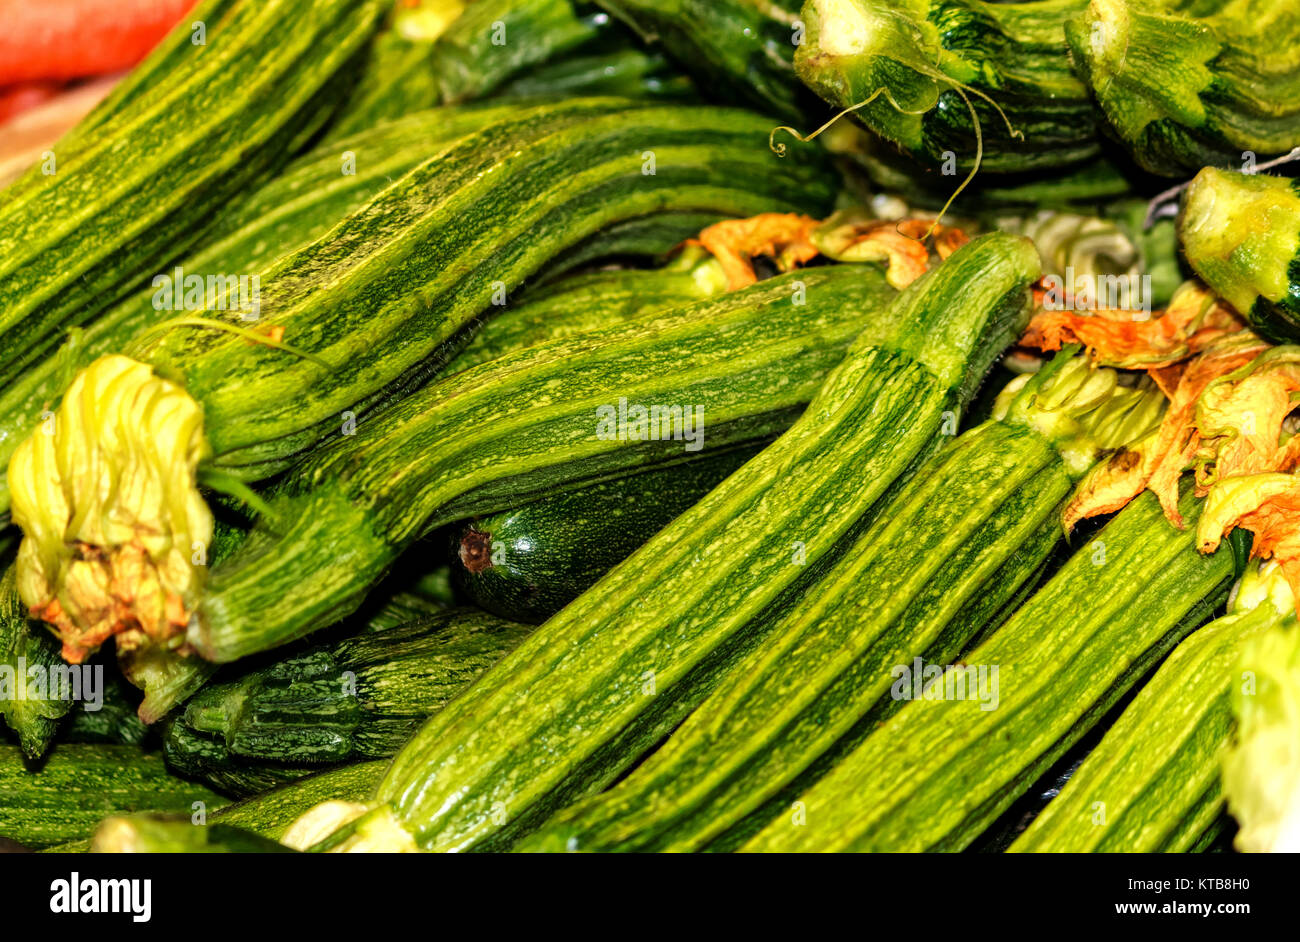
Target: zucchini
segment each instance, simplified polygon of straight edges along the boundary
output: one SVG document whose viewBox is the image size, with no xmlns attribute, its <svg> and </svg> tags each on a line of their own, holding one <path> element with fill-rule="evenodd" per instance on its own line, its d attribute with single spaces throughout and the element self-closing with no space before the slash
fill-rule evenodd
<svg viewBox="0 0 1300 942">
<path fill-rule="evenodd" d="M 0 685 L 0 716 L 16 735 L 25 755 L 34 759 L 43 755 L 56 735 L 60 721 L 73 707 L 73 700 L 27 696 L 26 680 L 30 668 L 45 672 L 62 665 L 58 644 L 50 633 L 31 617 L 18 595 L 13 566 L 8 566 L 0 580 Z"/>
<path fill-rule="evenodd" d="M 796 0 L 599 0 L 602 7 L 626 22 L 648 42 L 660 42 L 671 57 L 694 75 L 701 89 L 725 101 L 745 103 L 763 112 L 787 120 L 800 116 L 806 104 L 806 93 L 795 74 L 793 63 L 796 45 L 801 36 Z"/>
<path fill-rule="evenodd" d="M 1208 167 L 1198 173 L 1186 191 L 1178 223 L 1179 237 L 1188 263 L 1203 280 L 1242 315 L 1256 332 L 1276 343 L 1290 343 L 1300 339 L 1300 180 L 1218 170 Z"/>
<path fill-rule="evenodd" d="M 126 816 L 109 816 L 95 830 L 88 849 L 92 853 L 295 853 L 293 849 L 249 831 L 228 824 L 196 825 L 187 819 L 155 814 L 138 814 Z"/>
<path fill-rule="evenodd" d="M 257 793 L 326 765 L 392 756 L 426 717 L 438 711 L 464 687 L 524 639 L 529 629 L 472 609 L 454 609 L 399 626 L 369 631 L 329 644 L 316 646 L 201 689 L 167 725 L 163 751 L 170 767 L 183 777 L 203 780 L 224 793 L 240 796 Z"/>
<path fill-rule="evenodd" d="M 453 532 L 451 562 L 458 587 L 470 601 L 507 619 L 538 625 L 585 591 L 610 569 L 720 483 L 763 447 L 759 445 L 591 485 L 467 523 Z"/>
<path fill-rule="evenodd" d="M 796 799 L 791 813 L 769 823 L 741 848 L 748 852 L 861 850 L 952 851 L 964 849 L 1022 794 L 1182 637 L 1206 619 L 1226 593 L 1234 568 L 1228 551 L 1205 557 L 1197 552 L 1193 531 L 1176 530 L 1166 521 L 1154 496 L 1146 492 L 1117 514 L 1011 617 L 962 659 L 966 673 L 981 666 L 999 671 L 997 708 L 969 699 L 912 699 L 858 744 L 848 743 L 829 772 Z M 1181 512 L 1194 519 L 1199 509 L 1189 490 L 1182 502 Z"/>
<path fill-rule="evenodd" d="M 662 269 L 598 271 L 570 277 L 527 290 L 519 301 L 484 322 L 468 345 L 448 365 L 444 373 L 448 375 L 537 344 L 570 337 L 620 323 L 629 322 L 727 290 L 725 278 L 718 263 L 700 249 L 691 249 Z"/>
<path fill-rule="evenodd" d="M 200 274 L 261 271 L 282 256 L 313 242 L 389 184 L 451 141 L 508 117 L 518 110 L 514 105 L 451 107 L 419 113 L 320 147 L 294 161 L 280 174 L 221 214 L 206 233 L 202 247 L 178 263 L 183 271 Z M 82 332 L 77 332 L 55 356 L 33 365 L 0 393 L 0 468 L 6 468 L 15 448 L 58 402 L 73 373 L 102 355 L 122 348 L 161 317 L 153 303 L 158 290 L 151 285 L 115 303 Z M 10 497 L 5 474 L 0 473 L 0 507 L 7 518 Z M 354 155 L 354 173 L 342 173 L 345 152 Z M 625 250 L 614 233 L 608 241 L 613 252 Z M 653 248 L 659 252 L 680 240 L 680 236 Z M 597 244 L 592 249 L 593 255 L 604 246 Z"/>
<path fill-rule="evenodd" d="M 1037 254 L 1027 240 L 991 233 L 964 246 L 898 296 L 886 314 L 874 316 L 793 427 L 544 625 L 438 715 L 430 719 L 393 760 L 370 813 L 343 828 L 321 848 L 363 848 L 383 837 L 429 850 L 489 849 L 506 846 L 566 803 L 608 783 L 686 715 L 765 632 L 778 611 L 814 586 L 820 572 L 870 519 L 895 481 L 906 476 L 940 443 L 942 423 L 962 409 L 996 356 L 1028 318 L 1028 286 L 1039 277 Z M 725 297 L 733 301 L 782 281 L 775 279 Z M 809 285 L 808 303 L 830 291 Z"/>
<path fill-rule="evenodd" d="M 1097 119 L 1087 88 L 1073 73 L 1061 21 L 1082 11 L 1088 0 L 1034 0 L 1017 4 L 964 0 L 806 0 L 802 15 L 807 35 L 795 54 L 795 67 L 802 81 L 837 108 L 855 107 L 883 89 L 888 91 L 853 112 L 865 125 L 923 165 L 951 174 L 974 167 L 983 142 L 981 168 L 996 173 L 1057 170 L 1082 164 L 1101 154 Z M 1013 138 L 1007 124 L 1024 136 Z"/>
<path fill-rule="evenodd" d="M 581 15 L 571 0 L 498 0 L 492 3 L 472 3 L 453 18 L 439 20 L 436 35 L 423 28 L 417 38 L 411 38 L 400 20 L 376 37 L 356 88 L 329 131 L 326 139 L 343 137 L 420 110 L 483 98 L 504 82 L 571 51 L 602 43 L 613 29 L 600 14 Z"/>
<path fill-rule="evenodd" d="M 361 802 L 373 792 L 388 765 L 386 759 L 354 763 L 318 773 L 218 809 L 208 818 L 212 824 L 232 825 L 278 841 L 297 818 L 321 802 L 329 800 Z"/>
<path fill-rule="evenodd" d="M 1061 355 L 1033 375 L 1015 378 L 999 399 L 994 418 L 965 433 L 921 468 L 811 592 L 778 621 L 768 639 L 739 664 L 657 751 L 614 788 L 563 811 L 528 841 L 528 847 L 544 850 L 690 851 L 735 842 L 729 832 L 780 816 L 786 805 L 778 800 L 841 738 L 875 726 L 902 703 L 890 696 L 899 665 L 946 663 L 956 657 L 982 628 L 1030 585 L 1061 536 L 1060 514 L 1076 480 L 1106 452 L 1142 437 L 1157 428 L 1164 399 L 1156 388 L 1122 388 L 1114 371 L 1094 369 L 1086 357 Z"/>
<path fill-rule="evenodd" d="M 341 97 L 349 61 L 370 37 L 383 4 L 377 0 L 242 0 L 230 6 L 206 45 L 189 45 L 184 66 L 175 61 L 129 105 L 105 119 L 62 160 L 34 168 L 4 191 L 0 204 L 0 328 L 7 340 L 0 354 L 0 383 L 9 384 L 25 365 L 49 354 L 63 329 L 89 319 L 123 291 L 191 245 L 215 210 L 250 184 L 278 170 L 303 135 L 319 127 Z M 201 7 L 192 15 L 201 20 L 207 15 Z M 162 54 L 175 57 L 174 42 Z M 122 154 L 134 155 L 124 168 Z"/>
<path fill-rule="evenodd" d="M 494 93 L 493 98 L 528 98 L 548 96 L 581 96 L 604 95 L 671 100 L 696 100 L 696 90 L 690 79 L 676 71 L 664 56 L 635 47 L 629 47 L 565 57 L 532 70 L 503 85 Z"/>
<path fill-rule="evenodd" d="M 617 409 L 620 398 L 648 406 L 692 405 L 708 416 L 704 441 L 710 451 L 769 438 L 788 427 L 838 362 L 852 339 L 895 295 L 880 269 L 869 266 L 835 266 L 787 275 L 637 322 L 537 345 L 448 377 L 414 394 L 368 427 L 299 465 L 270 500 L 273 521 L 258 526 L 241 548 L 212 571 L 189 641 L 203 656 L 223 663 L 280 644 L 327 625 L 353 609 L 402 549 L 438 527 L 570 488 L 689 458 L 684 440 L 628 440 L 627 435 L 600 434 L 598 409 Z M 675 432 L 686 433 L 685 414 Z"/>
<path fill-rule="evenodd" d="M 1231 692 L 1237 680 L 1234 668 L 1245 641 L 1275 625 L 1294 620 L 1294 599 L 1279 569 L 1271 563 L 1265 571 L 1252 566 L 1236 590 L 1226 615 L 1197 630 L 1174 650 L 1103 737 L 1058 796 L 1053 799 L 1009 849 L 1013 852 L 1186 852 L 1196 845 L 1224 807 L 1218 769 L 1232 732 Z"/>
<path fill-rule="evenodd" d="M 0 744 L 0 836 L 33 847 L 44 847 L 89 836 L 105 815 L 141 811 L 177 812 L 189 815 L 201 809 L 211 813 L 229 801 L 203 786 L 175 778 L 167 773 L 161 756 L 144 753 L 134 746 L 81 745 L 64 743 L 56 747 L 39 771 L 31 771 L 25 764 L 17 747 Z"/>
<path fill-rule="evenodd" d="M 210 512 L 194 486 L 200 463 L 207 481 L 262 478 L 280 470 L 325 437 L 347 440 L 355 422 L 417 387 L 444 365 L 464 327 L 554 255 L 612 222 L 672 207 L 722 215 L 789 208 L 819 209 L 830 197 L 829 181 L 820 163 L 802 166 L 778 160 L 760 146 L 767 122 L 736 110 L 647 106 L 620 99 L 579 99 L 533 108 L 458 141 L 409 172 L 313 244 L 275 263 L 262 277 L 258 344 L 251 344 L 239 311 L 208 312 L 208 321 L 236 330 L 199 329 L 186 319 L 136 347 L 137 358 L 105 357 L 81 372 L 55 421 L 55 435 L 30 435 L 9 462 L 14 517 L 28 536 L 19 551 L 19 585 L 24 601 L 60 625 L 67 655 L 76 657 L 138 622 L 147 647 L 176 636 L 198 601 L 206 567 L 194 560 L 192 545 L 210 543 Z M 57 470 L 58 443 L 75 441 L 74 451 L 110 477 L 140 473 L 169 493 L 145 496 L 130 489 L 107 492 Z M 148 533 L 149 563 L 132 577 L 131 602 L 118 608 L 99 588 L 74 597 L 66 589 L 144 552 L 134 534 Z M 100 529 L 108 519 L 138 521 L 110 537 Z M 645 141 L 654 140 L 655 174 L 646 173 Z M 104 497 L 138 505 L 89 509 Z M 64 524 L 75 517 L 86 525 L 71 533 Z M 120 433 L 138 441 L 117 449 Z"/>
<path fill-rule="evenodd" d="M 1066 24 L 1065 32 L 1075 62 L 1109 123 L 1110 129 L 1140 165 L 1153 173 L 1181 177 L 1207 165 L 1240 166 L 1249 156 L 1279 154 L 1300 145 L 1300 15 L 1293 4 L 1259 0 L 1093 0 Z"/>
<path fill-rule="evenodd" d="M 1231 844 L 1244 853 L 1296 853 L 1300 848 L 1297 825 L 1300 763 L 1296 744 L 1300 741 L 1300 629 L 1293 622 L 1273 627 L 1246 641 L 1235 664 L 1230 697 L 1236 732 L 1221 764 L 1222 781 L 1229 808 L 1239 828 Z"/>
</svg>

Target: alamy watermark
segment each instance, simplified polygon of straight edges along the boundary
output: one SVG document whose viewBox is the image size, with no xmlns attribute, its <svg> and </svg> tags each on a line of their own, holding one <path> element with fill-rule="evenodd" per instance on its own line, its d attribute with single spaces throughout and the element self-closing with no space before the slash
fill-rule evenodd
<svg viewBox="0 0 1300 942">
<path fill-rule="evenodd" d="M 157 274 L 152 280 L 154 309 L 177 311 L 239 311 L 243 321 L 256 321 L 260 314 L 260 280 L 258 275 L 186 274 L 179 265 L 169 274 Z"/>
<path fill-rule="evenodd" d="M 598 439 L 608 441 L 652 441 L 677 440 L 685 442 L 684 451 L 697 452 L 703 447 L 704 419 L 704 406 L 658 405 L 646 406 L 628 402 L 627 397 L 620 397 L 617 405 L 603 405 L 596 408 L 597 427 L 596 434 Z"/>
<path fill-rule="evenodd" d="M 1151 279 L 1149 274 L 1135 275 L 1130 274 L 1102 275 L 1087 273 L 1076 275 L 1073 266 L 1067 266 L 1064 277 L 1052 273 L 1042 279 L 1044 294 L 1042 305 L 1047 311 L 1095 311 L 1101 309 L 1114 309 L 1141 312 L 1144 316 L 1136 319 L 1148 319 L 1151 314 Z"/>
<path fill-rule="evenodd" d="M 85 712 L 97 712 L 102 708 L 104 688 L 103 665 L 39 664 L 28 664 L 25 657 L 19 656 L 15 663 L 0 663 L 0 701 L 38 700 L 42 701 L 69 700 L 82 703 Z"/>
<path fill-rule="evenodd" d="M 891 688 L 891 697 L 896 700 L 978 700 L 982 711 L 996 710 L 999 700 L 998 665 L 954 665 L 946 668 L 938 664 L 926 664 L 921 657 L 915 657 L 911 665 L 896 665 L 890 672 L 895 681 Z"/>
</svg>

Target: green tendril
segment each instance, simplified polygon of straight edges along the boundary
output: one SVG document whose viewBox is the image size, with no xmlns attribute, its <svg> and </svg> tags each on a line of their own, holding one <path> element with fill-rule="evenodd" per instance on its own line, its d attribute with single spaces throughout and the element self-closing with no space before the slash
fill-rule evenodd
<svg viewBox="0 0 1300 942">
<path fill-rule="evenodd" d="M 198 471 L 198 481 L 201 486 L 225 495 L 246 505 L 273 526 L 277 521 L 277 516 L 269 504 L 247 484 L 230 473 L 216 468 L 200 467 Z"/>
<path fill-rule="evenodd" d="M 975 161 L 970 172 L 947 200 L 921 240 L 930 238 L 956 199 L 974 179 L 982 164 L 983 152 L 982 126 L 977 113 L 967 94 L 971 93 L 984 100 L 995 109 L 1006 125 L 1009 136 L 1013 139 L 1024 140 L 1024 134 L 1014 127 L 1002 108 L 986 93 L 956 81 L 936 67 L 920 68 L 913 66 L 918 72 L 952 88 L 960 97 L 971 115 L 976 141 Z M 901 114 L 920 115 L 929 112 L 932 106 L 916 110 L 905 109 L 897 102 L 888 87 L 882 86 L 871 93 L 867 98 L 844 109 L 814 131 L 806 136 L 790 126 L 777 126 L 769 134 L 769 147 L 779 158 L 786 155 L 786 144 L 774 142 L 777 132 L 786 131 L 802 143 L 810 142 L 847 115 L 864 107 L 883 96 L 889 105 Z"/>
<path fill-rule="evenodd" d="M 162 332 L 177 327 L 188 327 L 212 329 L 233 334 L 249 341 L 283 351 L 314 363 L 329 371 L 337 370 L 336 365 L 323 357 L 281 341 L 275 340 L 253 330 L 210 318 L 196 317 L 181 317 L 162 322 L 147 330 L 138 337 L 132 347 L 136 352 L 143 347 L 145 341 Z"/>
</svg>

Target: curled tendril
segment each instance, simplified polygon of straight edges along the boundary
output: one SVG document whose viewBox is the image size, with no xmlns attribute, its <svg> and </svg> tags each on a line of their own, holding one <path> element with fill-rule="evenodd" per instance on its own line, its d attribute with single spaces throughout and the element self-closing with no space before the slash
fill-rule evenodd
<svg viewBox="0 0 1300 942">
<path fill-rule="evenodd" d="M 982 163 L 983 151 L 982 129 L 978 115 L 968 96 L 968 92 L 982 99 L 995 109 L 1006 125 L 1010 138 L 1024 141 L 1024 133 L 1014 127 L 1002 108 L 986 93 L 956 81 L 935 67 L 916 70 L 949 87 L 958 94 L 969 111 L 972 119 L 976 141 L 975 160 L 971 170 L 945 203 L 927 231 L 922 238 L 923 242 L 931 237 L 955 200 L 974 179 Z M 806 136 L 790 126 L 777 126 L 769 134 L 769 148 L 779 157 L 786 156 L 786 145 L 775 141 L 776 132 L 786 131 L 803 144 L 813 140 L 845 116 L 866 106 L 883 96 L 890 106 L 901 114 L 918 115 L 926 113 L 930 107 L 910 111 L 901 107 L 887 87 L 881 86 L 865 99 L 842 110 L 817 129 Z"/>
</svg>

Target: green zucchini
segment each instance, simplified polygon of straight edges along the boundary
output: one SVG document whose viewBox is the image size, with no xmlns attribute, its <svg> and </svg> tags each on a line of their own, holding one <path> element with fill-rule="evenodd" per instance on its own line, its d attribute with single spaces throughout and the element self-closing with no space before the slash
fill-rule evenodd
<svg viewBox="0 0 1300 942">
<path fill-rule="evenodd" d="M 1283 153 L 1300 144 L 1300 13 L 1294 4 L 1260 0 L 1093 0 L 1066 24 L 1065 33 L 1075 61 L 1115 135 L 1143 168 L 1168 176 L 1183 176 L 1208 165 L 1239 167 L 1251 156 Z"/>
<path fill-rule="evenodd" d="M 208 819 L 213 824 L 232 825 L 278 841 L 293 822 L 317 804 L 329 800 L 360 802 L 370 795 L 381 779 L 388 764 L 385 759 L 350 764 L 318 773 L 218 809 Z"/>
<path fill-rule="evenodd" d="M 17 747 L 0 744 L 0 836 L 31 847 L 44 847 L 89 836 L 102 819 L 109 814 L 142 811 L 176 812 L 188 815 L 201 811 L 208 814 L 229 802 L 204 786 L 176 779 L 167 773 L 161 756 L 145 753 L 133 746 L 64 744 L 57 746 L 42 767 L 34 772 L 26 766 Z"/>
<path fill-rule="evenodd" d="M 95 831 L 88 849 L 92 853 L 295 853 L 293 849 L 244 829 L 227 824 L 197 825 L 187 819 L 155 814 L 120 815 L 107 817 Z"/>
<path fill-rule="evenodd" d="M 457 584 L 471 602 L 508 619 L 538 625 L 585 591 L 610 569 L 724 480 L 760 449 L 759 445 L 616 479 L 560 494 L 464 524 L 453 533 L 451 560 Z"/>
<path fill-rule="evenodd" d="M 30 617 L 18 594 L 13 566 L 8 566 L 0 580 L 0 716 L 16 735 L 25 754 L 34 759 L 44 754 L 55 737 L 60 721 L 74 706 L 72 699 L 28 696 L 26 681 L 32 668 L 44 673 L 63 664 L 59 654 L 59 646 L 51 633 Z"/>
<path fill-rule="evenodd" d="M 1274 626 L 1245 642 L 1232 672 L 1231 703 L 1236 732 L 1220 764 L 1222 781 L 1229 808 L 1239 827 L 1231 845 L 1246 853 L 1294 853 L 1300 850 L 1297 823 L 1297 777 L 1300 772 L 1297 749 L 1300 733 L 1300 630 L 1292 619 L 1287 624 Z"/>
<path fill-rule="evenodd" d="M 1275 625 L 1294 620 L 1294 601 L 1280 570 L 1270 564 L 1268 572 L 1252 566 L 1236 590 L 1226 615 L 1197 630 L 1174 650 L 1094 748 L 1058 796 L 1053 799 L 1009 849 L 1013 852 L 1184 852 L 1191 849 L 1224 809 L 1218 766 L 1232 734 L 1231 692 L 1237 677 L 1233 671 L 1245 641 Z"/>
<path fill-rule="evenodd" d="M 444 373 L 450 374 L 544 342 L 566 338 L 616 324 L 648 318 L 652 314 L 726 291 L 726 280 L 718 263 L 700 249 L 691 249 L 661 269 L 600 271 L 574 276 L 526 290 L 518 304 L 513 304 L 483 322 L 466 348 L 449 363 Z"/>
<path fill-rule="evenodd" d="M 613 99 L 577 99 L 534 108 L 458 141 L 403 176 L 313 244 L 275 263 L 262 277 L 258 333 L 281 332 L 285 342 L 252 343 L 239 311 L 208 312 L 206 320 L 231 330 L 202 329 L 186 318 L 135 348 L 137 358 L 105 357 L 83 370 L 54 422 L 55 435 L 30 435 L 9 462 L 14 518 L 28 535 L 18 553 L 23 600 L 58 621 L 70 651 L 87 650 L 131 623 L 112 613 L 105 624 L 96 598 L 68 595 L 65 575 L 77 582 L 102 565 L 117 566 L 116 550 L 134 554 L 133 529 L 110 538 L 99 529 L 119 511 L 75 512 L 87 529 L 68 533 L 55 503 L 101 500 L 50 465 L 61 441 L 79 440 L 77 452 L 96 451 L 95 466 L 110 474 L 131 474 L 123 464 L 159 469 L 142 473 L 175 497 L 154 496 L 141 507 L 119 513 L 139 520 L 153 550 L 128 607 L 152 647 L 173 636 L 197 601 L 206 568 L 191 552 L 192 545 L 209 543 L 210 513 L 193 484 L 201 463 L 205 482 L 268 476 L 326 437 L 346 440 L 369 413 L 400 398 L 443 367 L 464 327 L 553 256 L 612 222 L 670 208 L 728 215 L 797 207 L 817 211 L 830 197 L 824 165 L 779 161 L 760 145 L 768 123 L 744 112 L 705 108 L 666 108 Z M 88 560 L 84 545 L 101 545 L 104 563 Z M 138 440 L 139 447 L 114 448 L 119 432 Z M 142 495 L 125 488 L 109 499 L 138 500 Z M 177 434 L 189 436 L 178 452 L 167 452 Z M 167 408 L 165 433 L 150 432 Z M 140 383 L 160 395 L 127 393 Z M 644 149 L 653 138 L 653 174 Z M 16 468 L 33 471 L 17 485 Z M 149 412 L 127 418 L 127 407 Z M 88 384 L 100 392 L 79 397 Z"/>
<path fill-rule="evenodd" d="M 741 848 L 748 852 L 836 850 L 955 851 L 966 847 L 1106 713 L 1108 709 L 1185 635 L 1209 616 L 1228 590 L 1234 568 L 1229 551 L 1207 556 L 1197 553 L 1193 530 L 1177 531 L 1165 519 L 1154 496 L 1146 492 L 1113 518 L 1010 618 L 961 659 L 965 668 L 945 672 L 942 684 L 925 691 L 948 696 L 948 683 L 956 691 L 958 676 L 984 667 L 990 679 L 998 668 L 996 709 L 972 699 L 912 699 L 858 744 L 846 743 L 831 770 Z M 1189 520 L 1196 517 L 1199 504 L 1188 492 L 1179 508 Z"/>
<path fill-rule="evenodd" d="M 806 93 L 795 74 L 793 60 L 802 32 L 795 0 L 599 0 L 600 5 L 627 23 L 648 42 L 660 42 L 669 55 L 695 76 L 700 88 L 721 100 L 746 103 L 766 113 L 789 121 L 802 114 Z"/>
<path fill-rule="evenodd" d="M 189 45 L 184 66 L 175 61 L 129 105 L 102 121 L 65 160 L 36 166 L 0 196 L 0 328 L 8 341 L 0 355 L 0 382 L 7 384 L 29 363 L 49 354 L 63 329 L 89 319 L 122 292 L 191 245 L 215 210 L 250 184 L 274 172 L 291 154 L 290 148 L 328 117 L 350 78 L 345 67 L 370 36 L 383 5 L 377 0 L 242 0 L 226 9 L 219 1 L 213 9 L 224 17 L 206 45 Z M 162 54 L 174 59 L 178 47 L 168 43 Z M 192 15 L 200 20 L 207 15 L 201 7 Z M 133 155 L 124 167 L 122 154 Z"/>
<path fill-rule="evenodd" d="M 601 43 L 614 30 L 602 14 L 580 14 L 571 0 L 499 0 L 493 3 L 472 3 L 452 19 L 439 19 L 437 36 L 421 29 L 419 38 L 411 38 L 400 19 L 374 39 L 360 82 L 326 137 L 335 138 L 352 134 L 415 111 L 483 98 L 509 79 L 574 50 Z"/>
<path fill-rule="evenodd" d="M 964 0 L 806 0 L 802 14 L 807 33 L 794 58 L 798 75 L 809 87 L 838 108 L 851 108 L 881 92 L 875 100 L 853 112 L 866 126 L 921 163 L 950 175 L 973 167 L 982 148 L 981 169 L 998 174 L 1069 168 L 1099 156 L 1101 150 L 1096 115 L 1086 87 L 1074 74 L 1061 22 L 1081 12 L 1088 0 L 1034 0 L 1015 4 Z M 1013 138 L 1007 124 L 1022 136 Z"/>
<path fill-rule="evenodd" d="M 886 493 L 941 443 L 943 423 L 961 410 L 1002 348 L 1027 320 L 1029 285 L 1039 277 L 1036 251 L 1026 240 L 994 233 L 972 241 L 897 297 L 886 313 L 875 314 L 793 427 L 554 617 L 433 719 L 397 755 L 375 797 L 376 808 L 329 839 L 329 847 L 365 847 L 375 832 L 431 850 L 502 847 L 577 797 L 608 783 L 686 715 L 765 632 L 778 612 L 805 591 L 814 591 L 820 572 L 874 515 Z M 755 290 L 770 290 L 778 279 L 726 296 L 732 302 Z M 807 301 L 830 292 L 810 284 Z"/>
<path fill-rule="evenodd" d="M 326 765 L 392 756 L 426 717 L 435 713 L 471 681 L 517 645 L 529 629 L 473 609 L 453 609 L 400 626 L 360 634 L 300 652 L 202 688 L 167 725 L 163 749 L 169 766 L 183 777 L 202 780 L 235 797 L 257 793 Z"/>
<path fill-rule="evenodd" d="M 916 661 L 943 664 L 955 658 L 988 621 L 1025 590 L 1061 537 L 1060 513 L 1075 481 L 1107 451 L 1139 439 L 1157 428 L 1164 398 L 1155 388 L 1124 388 L 1113 371 L 1095 369 L 1084 355 L 1062 356 L 1008 385 L 991 420 L 963 434 L 921 468 L 811 592 L 776 623 L 769 638 L 733 670 L 657 751 L 614 788 L 565 810 L 526 843 L 540 850 L 690 851 L 732 842 L 729 832 L 782 814 L 778 801 L 841 738 L 877 725 L 902 703 L 890 696 L 901 669 L 911 672 Z"/>
<path fill-rule="evenodd" d="M 528 71 L 497 89 L 492 98 L 532 98 L 549 96 L 602 95 L 673 100 L 696 100 L 696 90 L 690 79 L 676 71 L 664 56 L 631 45 L 627 47 L 569 56 Z"/>
<path fill-rule="evenodd" d="M 205 657 L 224 662 L 281 644 L 332 622 L 352 609 L 402 550 L 438 526 L 507 508 L 567 488 L 686 459 L 688 440 L 633 440 L 599 424 L 603 410 L 617 410 L 621 397 L 636 405 L 693 406 L 708 416 L 705 442 L 710 451 L 768 438 L 787 428 L 838 362 L 853 337 L 887 306 L 894 293 L 877 267 L 851 266 L 814 269 L 765 281 L 745 290 L 706 299 L 651 319 L 541 344 L 458 373 L 415 393 L 361 433 L 319 453 L 294 470 L 271 501 L 274 524 L 259 525 L 238 552 L 213 569 L 190 641 Z M 675 433 L 692 433 L 683 415 Z"/>
<path fill-rule="evenodd" d="M 1187 261 L 1200 277 L 1244 317 L 1255 331 L 1278 344 L 1300 340 L 1300 180 L 1217 170 L 1208 167 L 1199 172 L 1186 191 L 1178 224 L 1179 236 Z"/>
<path fill-rule="evenodd" d="M 388 185 L 451 141 L 513 115 L 518 106 L 455 106 L 424 112 L 322 146 L 294 161 L 280 174 L 223 212 L 206 233 L 203 247 L 177 263 L 183 271 L 202 275 L 259 271 L 283 256 L 310 244 Z M 7 518 L 10 500 L 5 470 L 15 447 L 55 408 L 73 374 L 101 355 L 125 348 L 130 340 L 164 316 L 152 304 L 158 291 L 152 284 L 114 304 L 82 332 L 77 332 L 55 356 L 33 365 L 0 393 L 0 507 Z M 628 250 L 613 233 L 605 243 L 595 242 L 589 251 L 594 255 Z M 681 235 L 654 245 L 651 251 L 662 251 L 681 239 Z M 692 215 L 693 233 L 703 228 Z M 711 214 L 703 225 L 717 220 Z"/>
</svg>

